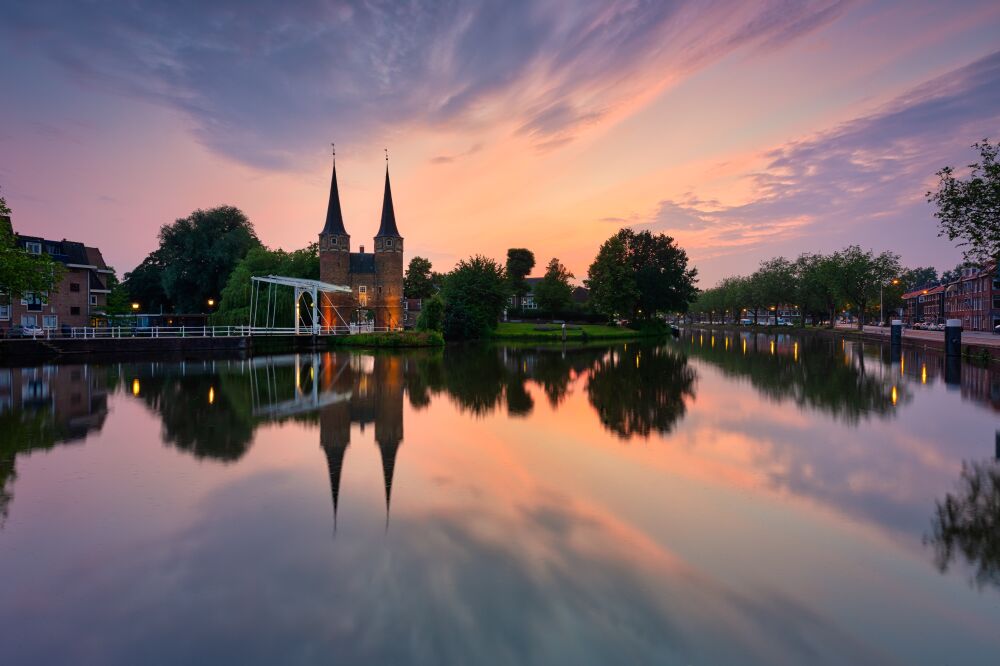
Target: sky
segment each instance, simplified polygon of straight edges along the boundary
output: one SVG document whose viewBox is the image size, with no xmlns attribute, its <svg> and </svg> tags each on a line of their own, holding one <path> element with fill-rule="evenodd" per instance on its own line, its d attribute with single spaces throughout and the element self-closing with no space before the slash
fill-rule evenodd
<svg viewBox="0 0 1000 666">
<path fill-rule="evenodd" d="M 532 249 L 539 273 L 556 256 L 582 281 L 601 243 L 623 226 L 671 235 L 687 251 L 705 289 L 727 275 L 749 273 L 767 257 L 836 250 L 849 244 L 899 253 L 905 265 L 951 268 L 962 258 L 954 244 L 938 236 L 932 207 L 924 200 L 941 166 L 969 164 L 975 156 L 970 144 L 985 137 L 1000 139 L 1000 4 L 994 1 L 656 1 L 540 0 L 408 2 L 233 1 L 111 2 L 64 0 L 31 3 L 0 0 L 0 191 L 11 208 L 16 231 L 96 245 L 121 275 L 156 247 L 158 228 L 197 209 L 232 204 L 246 212 L 266 246 L 293 250 L 315 241 L 326 217 L 332 142 L 336 143 L 341 202 L 353 249 L 369 245 L 378 227 L 387 147 L 396 215 L 408 256 L 427 256 L 440 271 L 477 252 L 502 260 L 510 246 Z"/>
</svg>

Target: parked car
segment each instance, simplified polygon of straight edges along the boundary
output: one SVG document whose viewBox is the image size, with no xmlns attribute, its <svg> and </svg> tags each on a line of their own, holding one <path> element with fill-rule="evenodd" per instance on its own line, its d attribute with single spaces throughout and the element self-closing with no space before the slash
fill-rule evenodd
<svg viewBox="0 0 1000 666">
<path fill-rule="evenodd" d="M 15 325 L 10 328 L 9 335 L 10 338 L 33 338 L 43 336 L 44 332 L 41 328 L 30 326 Z"/>
<path fill-rule="evenodd" d="M 777 318 L 777 326 L 784 326 L 791 327 L 795 324 L 790 320 L 786 318 Z"/>
<path fill-rule="evenodd" d="M 743 318 L 738 322 L 743 326 L 748 326 L 753 324 L 753 320 L 749 318 Z"/>
</svg>

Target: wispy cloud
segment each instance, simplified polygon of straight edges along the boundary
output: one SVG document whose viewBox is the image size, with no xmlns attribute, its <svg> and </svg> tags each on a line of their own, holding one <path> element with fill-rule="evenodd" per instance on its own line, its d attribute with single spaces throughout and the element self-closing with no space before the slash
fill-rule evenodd
<svg viewBox="0 0 1000 666">
<path fill-rule="evenodd" d="M 836 0 L 697 3 L 646 1 L 621 2 L 550 0 L 415 2 L 307 2 L 207 3 L 186 1 L 133 4 L 64 2 L 20 3 L 7 7 L 0 33 L 24 49 L 41 49 L 79 80 L 179 110 L 190 119 L 200 140 L 212 149 L 248 164 L 277 169 L 295 166 L 299 155 L 334 134 L 341 143 L 412 126 L 477 126 L 503 122 L 544 150 L 570 142 L 578 133 L 636 99 L 739 48 L 774 49 L 836 18 L 844 3 Z"/>
<path fill-rule="evenodd" d="M 810 234 L 814 239 L 826 233 L 833 244 L 862 240 L 884 248 L 905 249 L 914 238 L 923 246 L 934 233 L 931 211 L 924 200 L 925 190 L 933 184 L 935 171 L 945 165 L 964 165 L 971 157 L 968 146 L 977 139 L 1000 132 L 1000 51 L 918 86 L 872 113 L 816 135 L 775 148 L 762 155 L 764 168 L 744 175 L 753 184 L 753 197 L 735 206 L 689 197 L 682 201 L 664 200 L 646 221 L 648 226 L 671 233 L 697 248 L 700 258 L 710 259 L 753 250 Z"/>
</svg>

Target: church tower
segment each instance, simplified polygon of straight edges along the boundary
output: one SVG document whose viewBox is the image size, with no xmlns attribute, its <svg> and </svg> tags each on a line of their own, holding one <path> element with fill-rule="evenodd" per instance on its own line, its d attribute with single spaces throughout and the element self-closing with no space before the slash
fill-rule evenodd
<svg viewBox="0 0 1000 666">
<path fill-rule="evenodd" d="M 379 229 L 374 239 L 375 245 L 375 260 L 377 280 L 377 301 L 379 306 L 376 310 L 376 327 L 393 329 L 402 327 L 403 323 L 402 313 L 403 255 L 403 240 L 397 228 L 392 200 L 388 167 L 387 163 L 381 220 Z"/>
</svg>

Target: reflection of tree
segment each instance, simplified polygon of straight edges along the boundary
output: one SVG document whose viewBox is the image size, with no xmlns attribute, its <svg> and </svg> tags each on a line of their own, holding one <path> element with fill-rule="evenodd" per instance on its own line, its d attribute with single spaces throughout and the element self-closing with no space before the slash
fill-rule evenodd
<svg viewBox="0 0 1000 666">
<path fill-rule="evenodd" d="M 253 437 L 255 422 L 250 405 L 250 384 L 248 375 L 222 374 L 218 375 L 156 376 L 141 379 L 141 398 L 161 416 L 163 440 L 193 454 L 196 458 L 210 458 L 226 461 L 235 461 L 242 457 L 248 449 Z"/>
<path fill-rule="evenodd" d="M 790 400 L 799 406 L 819 409 L 853 425 L 871 414 L 892 414 L 894 385 L 878 373 L 867 373 L 863 363 L 859 365 L 839 356 L 832 340 L 806 337 L 792 339 L 782 336 L 772 352 L 772 341 L 753 334 L 747 338 L 735 337 L 727 350 L 724 337 L 717 338 L 715 346 L 710 345 L 710 336 L 695 332 L 686 337 L 686 347 L 692 356 L 712 363 L 728 376 L 746 378 L 757 391 L 777 401 Z M 908 400 L 912 397 L 904 384 L 895 387 L 897 404 Z M 747 345 L 745 354 L 742 346 L 745 339 Z M 791 347 L 798 344 L 796 353 Z"/>
<path fill-rule="evenodd" d="M 595 365 L 587 384 L 587 393 L 603 424 L 624 439 L 635 435 L 646 437 L 654 430 L 664 434 L 670 432 L 676 423 L 686 412 L 686 399 L 694 397 L 695 372 L 687 363 L 686 358 L 668 346 L 625 345 L 610 352 Z"/>
<path fill-rule="evenodd" d="M 17 477 L 16 468 L 16 460 L 19 455 L 27 455 L 35 451 L 51 449 L 60 443 L 67 440 L 65 429 L 56 421 L 47 409 L 35 413 L 14 411 L 0 416 L 0 431 L 3 435 L 0 439 L 0 527 L 5 523 L 13 497 L 11 486 Z"/>
<path fill-rule="evenodd" d="M 934 548 L 936 565 L 942 573 L 946 572 L 953 562 L 961 558 L 975 570 L 971 579 L 979 588 L 988 585 L 1000 586 L 1000 463 L 993 461 L 963 463 L 958 489 L 937 503 L 931 534 L 926 540 Z"/>
</svg>

